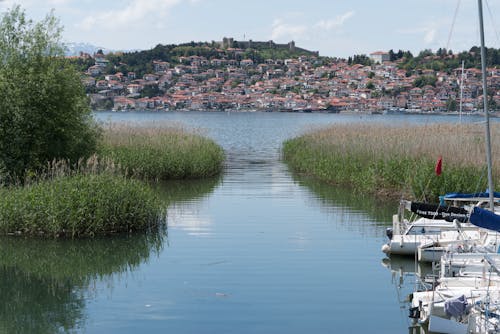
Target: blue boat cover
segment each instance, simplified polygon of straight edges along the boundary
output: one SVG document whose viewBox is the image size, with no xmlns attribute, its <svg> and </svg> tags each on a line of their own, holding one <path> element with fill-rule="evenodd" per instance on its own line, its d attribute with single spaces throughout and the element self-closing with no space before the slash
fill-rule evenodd
<svg viewBox="0 0 500 334">
<path fill-rule="evenodd" d="M 472 193 L 466 194 L 468 193 L 448 193 L 444 195 L 445 200 L 446 199 L 463 198 L 489 198 L 489 193 L 490 192 L 486 191 L 484 192 Z M 494 192 L 494 197 L 500 198 L 500 192 Z"/>
<path fill-rule="evenodd" d="M 483 209 L 478 207 L 474 207 L 472 212 L 470 216 L 470 221 L 473 225 L 495 231 L 500 232 L 500 216 L 488 210 Z"/>
<path fill-rule="evenodd" d="M 464 295 L 462 295 L 457 298 L 445 301 L 444 308 L 445 311 L 448 316 L 452 316 L 456 318 L 460 317 L 466 313 L 468 303 Z"/>
</svg>

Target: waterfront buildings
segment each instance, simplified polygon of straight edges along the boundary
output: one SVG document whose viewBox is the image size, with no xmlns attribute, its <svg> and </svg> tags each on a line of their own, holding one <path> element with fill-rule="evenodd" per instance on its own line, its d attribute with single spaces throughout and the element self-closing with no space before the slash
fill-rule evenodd
<svg viewBox="0 0 500 334">
<path fill-rule="evenodd" d="M 346 60 L 323 58 L 313 55 L 289 59 L 267 59 L 261 63 L 249 58 L 242 58 L 244 50 L 232 48 L 223 50 L 209 59 L 201 56 L 180 57 L 178 64 L 156 59 L 151 62 L 152 73 L 145 73 L 139 78 L 134 71 L 106 73 L 110 63 L 103 54 L 94 55 L 95 64 L 89 67 L 83 79 L 95 108 L 112 106 L 115 110 L 142 109 L 171 110 L 175 109 L 198 110 L 256 110 L 277 111 L 281 110 L 308 111 L 321 111 L 382 112 L 388 110 L 402 110 L 424 112 L 444 112 L 458 110 L 460 68 L 449 72 L 426 70 L 409 72 L 400 68 L 397 63 L 389 60 L 386 52 L 375 52 L 370 55 L 375 60 L 372 65 L 350 64 Z M 481 108 L 482 96 L 479 69 L 469 68 L 464 73 L 462 106 L 465 112 L 473 112 Z M 488 72 L 488 85 L 493 93 L 491 97 L 493 105 L 500 106 L 500 69 L 490 68 Z M 418 84 L 421 77 L 432 77 L 433 81 L 424 85 Z"/>
</svg>

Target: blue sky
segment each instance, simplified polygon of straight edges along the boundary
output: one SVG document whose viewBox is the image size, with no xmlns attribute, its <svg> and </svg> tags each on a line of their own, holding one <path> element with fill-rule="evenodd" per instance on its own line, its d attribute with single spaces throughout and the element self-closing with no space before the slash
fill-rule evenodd
<svg viewBox="0 0 500 334">
<path fill-rule="evenodd" d="M 158 44 L 174 44 L 193 41 L 220 41 L 224 36 L 242 40 L 273 40 L 278 43 L 286 43 L 294 39 L 297 46 L 320 52 L 324 56 L 346 57 L 355 54 L 367 54 L 377 50 L 402 49 L 417 53 L 424 49 L 435 49 L 447 46 L 454 51 L 468 50 L 472 45 L 479 45 L 478 13 L 476 0 L 380 0 L 376 1 L 348 0 L 258 0 L 246 1 L 224 0 L 0 0 L 0 12 L 19 3 L 31 18 L 40 19 L 53 8 L 64 27 L 64 40 L 68 42 L 85 42 L 111 49 L 148 49 Z M 487 46 L 500 48 L 500 0 L 483 0 Z M 460 4 L 454 26 L 453 19 L 458 2 Z"/>
</svg>

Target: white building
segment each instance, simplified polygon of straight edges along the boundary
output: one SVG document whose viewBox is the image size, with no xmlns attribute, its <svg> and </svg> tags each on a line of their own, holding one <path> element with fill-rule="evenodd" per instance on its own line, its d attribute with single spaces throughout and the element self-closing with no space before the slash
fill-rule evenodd
<svg viewBox="0 0 500 334">
<path fill-rule="evenodd" d="M 377 51 L 370 54 L 370 59 L 371 59 L 375 62 L 373 63 L 378 63 L 382 64 L 383 62 L 391 60 L 388 52 L 381 51 Z"/>
</svg>

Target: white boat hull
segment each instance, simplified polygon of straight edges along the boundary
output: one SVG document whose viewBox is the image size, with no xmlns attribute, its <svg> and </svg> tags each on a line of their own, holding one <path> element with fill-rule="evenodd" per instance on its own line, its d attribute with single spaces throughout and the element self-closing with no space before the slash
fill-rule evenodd
<svg viewBox="0 0 500 334">
<path fill-rule="evenodd" d="M 442 333 L 447 334 L 466 334 L 468 331 L 468 325 L 458 322 L 453 319 L 447 319 L 443 318 L 433 315 L 431 315 L 429 319 L 429 326 L 428 328 L 430 332 Z"/>
<path fill-rule="evenodd" d="M 434 247 L 424 247 L 426 248 L 419 247 L 418 250 L 418 261 L 425 262 L 438 262 L 440 261 L 442 256 L 446 251 L 446 247 L 436 246 Z"/>
</svg>

